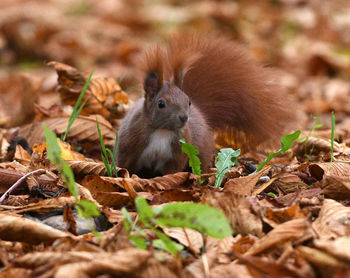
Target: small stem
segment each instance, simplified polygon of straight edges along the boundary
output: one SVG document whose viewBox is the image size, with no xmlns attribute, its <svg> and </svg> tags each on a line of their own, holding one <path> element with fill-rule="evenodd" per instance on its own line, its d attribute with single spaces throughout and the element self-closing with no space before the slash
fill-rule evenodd
<svg viewBox="0 0 350 278">
<path fill-rule="evenodd" d="M 35 170 L 26 174 L 18 180 L 2 195 L 0 199 L 0 206 L 3 203 L 8 196 L 9 195 L 28 177 L 33 174 L 38 174 L 36 173 L 42 174 L 46 172 L 46 170 L 42 169 L 39 169 Z"/>
</svg>

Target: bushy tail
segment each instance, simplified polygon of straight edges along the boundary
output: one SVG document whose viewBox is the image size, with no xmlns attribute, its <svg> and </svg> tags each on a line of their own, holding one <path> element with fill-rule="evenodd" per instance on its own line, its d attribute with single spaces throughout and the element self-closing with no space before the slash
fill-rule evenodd
<svg viewBox="0 0 350 278">
<path fill-rule="evenodd" d="M 237 44 L 227 39 L 193 34 L 191 35 L 179 35 L 172 38 L 168 47 L 167 52 L 170 68 L 173 72 L 174 79 L 176 79 L 178 68 L 182 64 L 187 66 L 181 83 L 183 91 L 189 95 L 192 101 L 203 113 L 206 117 L 209 125 L 224 138 L 241 147 L 251 147 L 263 142 L 283 135 L 287 126 L 294 118 L 292 112 L 287 110 L 287 99 L 282 100 L 283 96 L 281 89 L 273 80 L 271 72 L 259 65 L 242 49 Z M 184 62 L 185 58 L 192 63 Z"/>
</svg>

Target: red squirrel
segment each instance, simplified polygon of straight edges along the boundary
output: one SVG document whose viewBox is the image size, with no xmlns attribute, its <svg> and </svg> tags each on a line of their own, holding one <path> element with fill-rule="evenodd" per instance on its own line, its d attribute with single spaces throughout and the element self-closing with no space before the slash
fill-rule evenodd
<svg viewBox="0 0 350 278">
<path fill-rule="evenodd" d="M 188 170 L 188 157 L 182 153 L 179 139 L 183 138 L 198 149 L 203 171 L 209 167 L 215 150 L 214 145 L 214 131 L 222 131 L 233 132 L 239 138 L 245 138 L 246 144 L 253 146 L 282 135 L 285 127 L 292 117 L 281 100 L 280 89 L 272 80 L 270 71 L 257 64 L 240 46 L 230 40 L 213 36 L 194 34 L 190 35 L 179 35 L 171 38 L 167 47 L 155 46 L 146 51 L 140 64 L 140 68 L 144 74 L 143 80 L 144 98 L 139 99 L 129 111 L 123 120 L 118 135 L 117 166 L 127 168 L 130 172 L 146 178 Z"/>
</svg>

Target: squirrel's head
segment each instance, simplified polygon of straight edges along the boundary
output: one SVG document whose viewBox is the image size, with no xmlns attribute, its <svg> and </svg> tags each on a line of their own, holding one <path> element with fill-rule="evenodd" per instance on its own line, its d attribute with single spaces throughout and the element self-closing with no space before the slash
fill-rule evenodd
<svg viewBox="0 0 350 278">
<path fill-rule="evenodd" d="M 145 99 L 144 110 L 145 108 L 145 113 L 149 119 L 153 128 L 158 129 L 178 130 L 184 127 L 188 121 L 191 103 L 188 96 L 177 86 L 175 84 L 168 82 L 163 82 L 162 78 L 160 78 L 157 72 L 151 71 L 146 77 L 144 81 Z"/>
</svg>

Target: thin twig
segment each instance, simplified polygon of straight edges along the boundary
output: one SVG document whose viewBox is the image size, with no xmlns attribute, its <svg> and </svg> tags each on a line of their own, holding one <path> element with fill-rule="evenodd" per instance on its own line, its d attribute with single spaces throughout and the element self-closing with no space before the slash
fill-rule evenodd
<svg viewBox="0 0 350 278">
<path fill-rule="evenodd" d="M 42 169 L 39 169 L 35 170 L 26 174 L 18 180 L 2 195 L 0 199 L 0 206 L 5 200 L 12 192 L 13 191 L 29 176 L 33 174 L 38 174 L 36 173 L 42 174 L 46 172 L 46 170 Z"/>
</svg>

